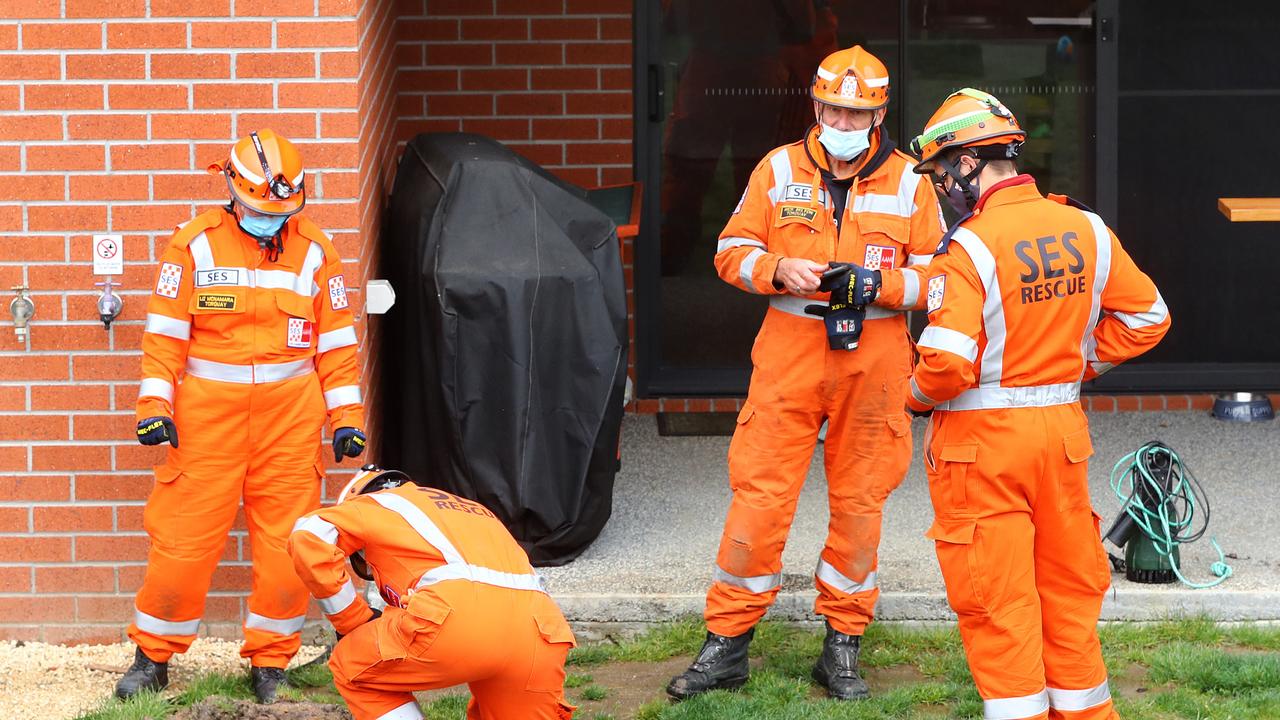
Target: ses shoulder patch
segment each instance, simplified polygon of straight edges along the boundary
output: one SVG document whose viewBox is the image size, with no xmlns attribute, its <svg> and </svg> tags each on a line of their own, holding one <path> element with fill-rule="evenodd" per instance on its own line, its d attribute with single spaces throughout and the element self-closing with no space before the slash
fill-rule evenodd
<svg viewBox="0 0 1280 720">
<path fill-rule="evenodd" d="M 942 307 L 945 291 L 946 275 L 939 275 L 929 278 L 927 290 L 927 313 L 931 313 Z"/>
<path fill-rule="evenodd" d="M 328 280 L 328 289 L 331 305 L 334 310 L 344 309 L 348 307 L 348 300 L 345 289 L 344 279 L 342 275 L 336 275 Z"/>
<path fill-rule="evenodd" d="M 183 272 L 182 266 L 172 263 L 162 263 L 159 276 L 155 290 L 155 294 L 172 299 L 177 299 L 180 284 Z"/>
<path fill-rule="evenodd" d="M 866 247 L 863 266 L 869 270 L 875 270 L 890 269 L 894 267 L 896 258 L 896 247 L 868 244 Z"/>
</svg>

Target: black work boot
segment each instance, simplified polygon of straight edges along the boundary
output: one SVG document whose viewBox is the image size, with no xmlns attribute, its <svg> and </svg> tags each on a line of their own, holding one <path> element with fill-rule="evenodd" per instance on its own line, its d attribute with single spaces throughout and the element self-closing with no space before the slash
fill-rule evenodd
<svg viewBox="0 0 1280 720">
<path fill-rule="evenodd" d="M 830 697 L 841 700 L 865 699 L 869 696 L 868 687 L 857 671 L 861 636 L 841 633 L 834 629 L 828 620 L 822 654 L 812 671 L 812 676 L 815 681 L 826 688 Z"/>
<path fill-rule="evenodd" d="M 737 637 L 728 637 L 709 632 L 703 646 L 695 660 L 686 671 L 672 679 L 666 689 L 667 694 L 679 701 L 714 689 L 737 689 L 746 683 L 749 675 L 748 648 L 754 633 L 753 629 Z"/>
<path fill-rule="evenodd" d="M 144 691 L 151 691 L 158 692 L 168 686 L 167 663 L 157 663 L 148 658 L 139 646 L 135 651 L 135 659 L 132 665 L 118 682 L 115 689 L 116 696 L 123 700 L 127 700 L 139 692 Z"/>
<path fill-rule="evenodd" d="M 254 692 L 259 704 L 269 704 L 276 701 L 278 688 L 290 686 L 284 670 L 279 667 L 251 667 L 251 679 Z"/>
</svg>

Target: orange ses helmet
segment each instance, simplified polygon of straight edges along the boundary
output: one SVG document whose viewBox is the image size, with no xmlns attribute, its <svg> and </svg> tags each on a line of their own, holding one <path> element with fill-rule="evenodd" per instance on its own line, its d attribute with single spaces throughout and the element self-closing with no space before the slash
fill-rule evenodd
<svg viewBox="0 0 1280 720">
<path fill-rule="evenodd" d="M 820 64 L 812 81 L 811 90 L 812 99 L 825 104 L 842 107 L 865 110 L 876 110 L 887 106 L 889 89 L 889 75 L 886 67 L 879 59 L 858 45 L 828 55 Z"/>
<path fill-rule="evenodd" d="M 991 159 L 1011 159 L 1016 157 L 1026 134 L 1010 111 L 995 97 L 985 92 L 971 88 L 964 88 L 947 97 L 939 108 L 928 121 L 922 134 L 913 139 L 909 148 L 921 159 L 913 171 L 922 174 L 932 172 L 934 163 L 942 152 L 949 148 L 960 147 L 977 148 L 989 146 L 1003 146 L 975 152 L 977 157 Z"/>
<path fill-rule="evenodd" d="M 289 216 L 300 210 L 305 203 L 305 175 L 301 157 L 295 146 L 287 139 L 265 128 L 235 142 L 226 165 L 214 163 L 207 168 L 211 174 L 224 174 L 233 199 L 262 215 Z"/>
</svg>

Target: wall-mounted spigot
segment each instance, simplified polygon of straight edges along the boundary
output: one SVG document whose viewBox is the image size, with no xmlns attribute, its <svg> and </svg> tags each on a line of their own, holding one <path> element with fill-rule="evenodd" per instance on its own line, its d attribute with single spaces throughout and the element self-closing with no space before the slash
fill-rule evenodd
<svg viewBox="0 0 1280 720">
<path fill-rule="evenodd" d="M 25 341 L 28 335 L 29 323 L 35 312 L 35 305 L 29 294 L 29 290 L 24 284 L 10 288 L 19 295 L 10 302 L 9 307 L 14 323 L 14 329 L 19 341 Z"/>
<path fill-rule="evenodd" d="M 105 328 L 109 330 L 111 324 L 121 313 L 123 306 L 123 297 L 113 294 L 112 290 L 113 286 L 112 280 L 109 276 L 105 281 L 94 285 L 104 288 L 96 304 L 100 319 L 103 323 Z"/>
</svg>

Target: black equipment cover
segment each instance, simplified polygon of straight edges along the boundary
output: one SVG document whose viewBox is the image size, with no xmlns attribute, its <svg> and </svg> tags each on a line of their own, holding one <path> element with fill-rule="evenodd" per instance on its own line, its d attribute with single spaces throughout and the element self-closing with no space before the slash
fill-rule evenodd
<svg viewBox="0 0 1280 720">
<path fill-rule="evenodd" d="M 397 305 L 374 327 L 380 367 L 374 391 L 380 409 L 381 463 L 494 510 L 537 565 L 559 565 L 574 559 L 597 537 L 610 515 L 627 365 L 628 332 L 624 280 L 615 224 L 586 201 L 586 192 L 559 179 L 487 137 L 461 133 L 420 134 L 407 145 L 399 165 L 382 231 L 381 273 L 397 291 Z"/>
</svg>

